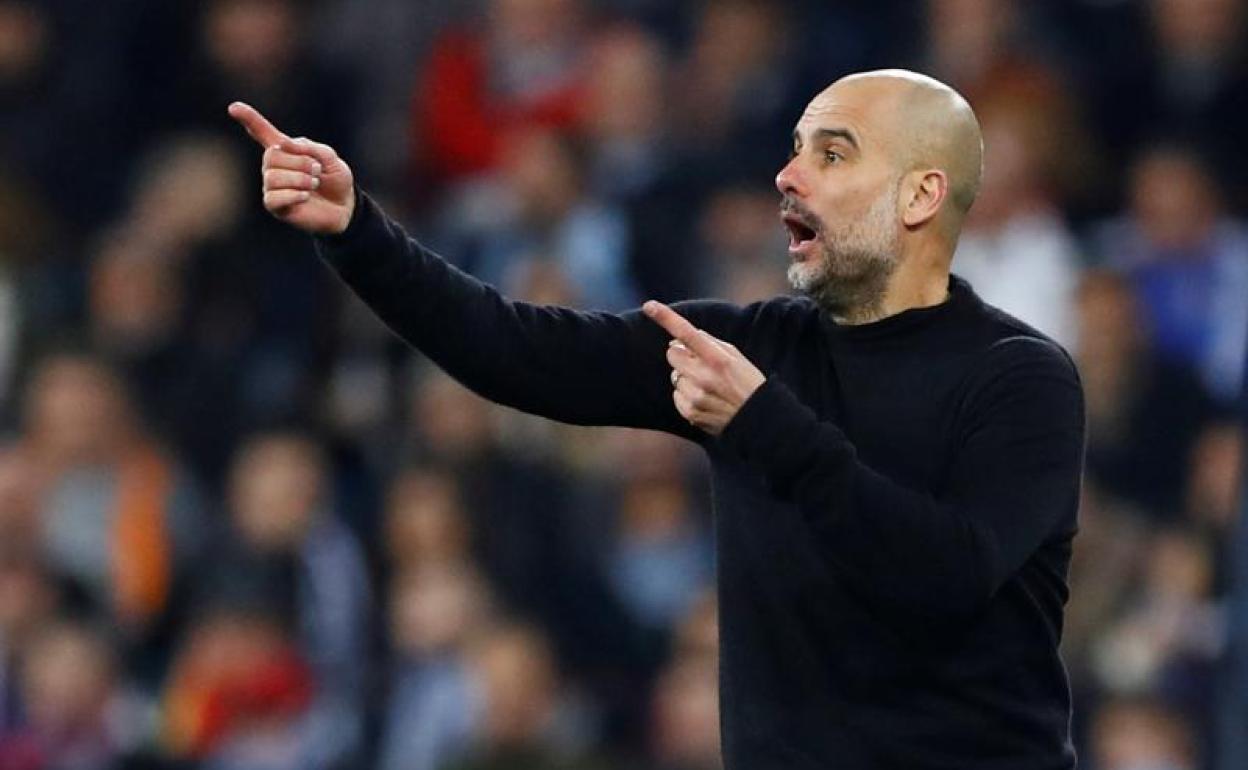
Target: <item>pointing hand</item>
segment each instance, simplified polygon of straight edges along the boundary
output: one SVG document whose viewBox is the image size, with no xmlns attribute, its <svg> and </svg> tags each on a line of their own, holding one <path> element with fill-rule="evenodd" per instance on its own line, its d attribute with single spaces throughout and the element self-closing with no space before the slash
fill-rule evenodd
<svg viewBox="0 0 1248 770">
<path fill-rule="evenodd" d="M 749 397 L 766 379 L 762 372 L 731 344 L 700 330 L 668 306 L 656 301 L 649 301 L 642 307 L 645 314 L 662 327 L 674 338 L 669 344 L 667 360 L 672 367 L 673 401 L 679 413 L 693 425 L 715 436 L 719 435 Z"/>
<path fill-rule="evenodd" d="M 229 104 L 229 115 L 236 121 L 265 149 L 261 169 L 265 208 L 279 220 L 314 234 L 337 234 L 343 232 L 350 221 L 355 203 L 353 176 L 350 168 L 331 147 L 303 138 L 293 139 L 280 131 L 253 107 L 241 102 Z"/>
</svg>

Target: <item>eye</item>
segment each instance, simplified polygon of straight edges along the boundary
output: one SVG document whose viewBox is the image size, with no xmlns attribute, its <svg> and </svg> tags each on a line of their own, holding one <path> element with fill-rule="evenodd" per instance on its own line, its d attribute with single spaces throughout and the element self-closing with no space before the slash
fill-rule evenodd
<svg viewBox="0 0 1248 770">
<path fill-rule="evenodd" d="M 827 150 L 824 154 L 826 162 L 829 164 L 834 164 L 844 160 L 844 157 L 838 152 L 834 150 Z"/>
</svg>

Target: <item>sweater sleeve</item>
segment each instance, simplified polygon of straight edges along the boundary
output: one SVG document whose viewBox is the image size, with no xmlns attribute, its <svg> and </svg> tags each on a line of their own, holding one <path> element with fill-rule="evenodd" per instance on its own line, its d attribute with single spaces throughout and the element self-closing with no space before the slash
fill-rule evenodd
<svg viewBox="0 0 1248 770">
<path fill-rule="evenodd" d="M 563 422 L 588 425 L 614 425 L 663 430 L 701 442 L 703 435 L 681 419 L 672 402 L 665 355 L 666 334 L 638 310 L 618 314 L 590 312 L 511 301 L 488 285 L 459 270 L 405 234 L 370 197 L 357 189 L 357 207 L 345 233 L 316 239 L 318 254 L 336 271 L 345 283 L 397 334 L 470 389 L 495 402 Z M 693 302 L 678 305 L 696 324 L 710 316 L 734 315 L 739 309 L 723 303 Z"/>
<path fill-rule="evenodd" d="M 723 446 L 761 474 L 774 494 L 796 505 L 833 566 L 865 594 L 912 617 L 958 619 L 977 613 L 1046 541 L 1072 532 L 1079 491 L 1083 452 L 1084 421 L 1082 391 L 1073 364 L 1054 344 L 1032 338 L 1017 337 L 998 342 L 967 394 L 948 483 L 939 496 L 904 486 L 861 462 L 851 442 L 837 425 L 821 420 L 783 384 L 771 377 L 753 394 L 720 436 Z"/>
</svg>

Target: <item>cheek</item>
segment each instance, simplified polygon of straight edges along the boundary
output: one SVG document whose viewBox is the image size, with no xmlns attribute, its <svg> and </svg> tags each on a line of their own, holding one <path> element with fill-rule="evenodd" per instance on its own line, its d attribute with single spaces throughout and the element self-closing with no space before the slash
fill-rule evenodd
<svg viewBox="0 0 1248 770">
<path fill-rule="evenodd" d="M 810 202 L 811 209 L 827 227 L 837 228 L 860 220 L 867 214 L 879 192 L 878 187 L 853 180 L 841 180 L 836 186 L 826 185 Z"/>
</svg>

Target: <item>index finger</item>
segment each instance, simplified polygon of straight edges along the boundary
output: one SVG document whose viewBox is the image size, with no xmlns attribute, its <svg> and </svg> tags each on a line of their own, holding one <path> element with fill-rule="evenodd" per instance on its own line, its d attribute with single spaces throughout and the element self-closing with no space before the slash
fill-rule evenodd
<svg viewBox="0 0 1248 770">
<path fill-rule="evenodd" d="M 248 134 L 262 146 L 266 148 L 280 144 L 287 136 L 279 130 L 258 111 L 246 103 L 240 102 L 232 102 L 228 108 L 228 113 L 234 120 L 244 127 Z"/>
<path fill-rule="evenodd" d="M 717 357 L 721 352 L 714 342 L 714 338 L 702 332 L 690 322 L 666 304 L 652 300 L 645 303 L 642 308 L 644 313 L 663 328 L 674 338 L 678 340 L 700 357 L 710 359 Z"/>
</svg>

